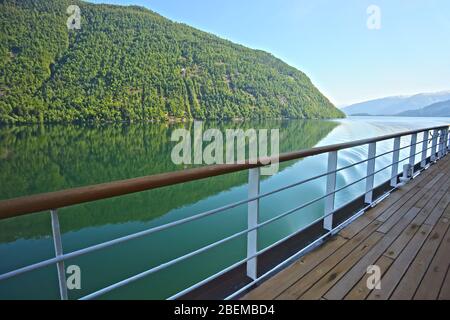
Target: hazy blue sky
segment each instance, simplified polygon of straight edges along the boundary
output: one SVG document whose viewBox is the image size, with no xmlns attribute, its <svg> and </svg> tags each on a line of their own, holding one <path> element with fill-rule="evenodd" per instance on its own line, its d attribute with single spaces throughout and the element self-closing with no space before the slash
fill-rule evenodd
<svg viewBox="0 0 450 320">
<path fill-rule="evenodd" d="M 190 25 L 247 46 L 268 51 L 304 72 L 311 78 L 315 85 L 337 105 L 347 104 L 384 96 L 450 90 L 450 0 L 444 0 L 270 0 L 227 0 L 223 1 L 203 0 L 90 0 L 94 2 L 143 5 L 170 19 Z M 368 15 L 367 8 L 371 5 L 377 5 L 381 10 L 381 30 L 370 30 L 367 26 Z"/>
</svg>

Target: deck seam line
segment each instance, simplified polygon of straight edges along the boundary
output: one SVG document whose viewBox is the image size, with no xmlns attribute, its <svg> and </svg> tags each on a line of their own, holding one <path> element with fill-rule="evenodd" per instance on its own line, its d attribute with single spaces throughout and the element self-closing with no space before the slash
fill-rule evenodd
<svg viewBox="0 0 450 320">
<path fill-rule="evenodd" d="M 331 267 L 329 271 L 324 274 L 313 284 L 306 291 L 300 295 L 301 296 L 295 299 L 298 300 L 302 300 L 301 297 L 305 295 L 312 287 L 326 276 L 338 265 L 354 252 L 354 250 L 360 246 L 371 236 L 376 233 L 380 233 L 381 238 L 374 243 L 373 243 L 371 247 L 373 247 L 381 241 L 384 235 L 384 234 L 379 232 L 376 229 L 355 246 L 353 250 L 351 251 L 344 257 Z M 344 271 L 341 277 L 341 278 L 345 276 L 351 268 L 348 268 L 350 269 Z M 324 293 L 325 296 L 327 294 L 329 290 L 331 290 L 337 282 Z M 364 256 L 361 256 L 353 265 L 359 262 Z"/>
<path fill-rule="evenodd" d="M 394 226 L 392 226 L 386 233 L 380 232 L 378 229 L 374 232 L 379 232 L 385 236 L 390 232 L 401 219 L 407 215 L 407 214 L 417 203 L 419 201 L 429 192 L 432 192 L 432 188 L 427 188 L 426 192 L 418 199 L 410 209 L 405 212 L 405 214 L 400 217 Z M 423 209 L 424 208 L 416 208 L 419 209 L 419 210 L 415 216 L 411 219 L 411 222 L 406 225 L 401 231 L 390 243 L 386 250 L 395 242 L 412 223 L 417 217 Z M 356 262 L 342 275 L 341 279 L 361 260 L 364 256 L 363 256 Z M 347 294 L 359 283 L 364 276 L 364 274 L 362 277 L 358 279 L 352 287 L 344 296 L 344 300 Z M 437 205 L 440 200 L 436 201 L 433 207 L 425 218 L 424 222 L 432 212 Z M 445 178 L 447 174 L 445 172 L 436 182 L 436 184 L 444 178 Z M 410 242 L 413 239 L 411 238 L 404 247 L 401 251 L 398 256 L 400 256 L 400 255 Z M 384 255 L 386 251 L 384 251 L 380 256 L 376 258 L 375 262 L 379 260 Z M 326 295 L 339 281 L 326 291 L 328 292 L 323 295 Z M 417 252 L 412 261 L 414 261 L 414 260 L 421 248 L 422 248 L 423 244 Z M 397 211 L 401 209 L 400 207 L 399 209 L 392 213 L 390 217 L 396 213 Z M 420 228 L 419 226 L 413 236 L 417 233 Z M 417 192 L 412 196 L 423 190 L 421 189 Z M 427 185 L 433 180 L 436 176 L 435 177 L 431 179 L 431 180 Z M 412 197 L 405 202 L 405 203 L 409 201 Z M 429 201 L 434 198 L 430 197 Z M 393 293 L 398 284 L 398 282 L 395 288 L 394 289 Z M 370 292 L 367 296 L 368 297 L 370 296 Z M 442 198 L 445 194 L 440 198 L 441 200 Z M 395 258 L 393 263 L 394 263 L 396 259 Z M 450 184 L 449 186 L 446 190 L 450 187 Z M 408 269 L 410 265 L 409 263 L 408 267 Z M 387 220 L 385 222 L 389 220 L 387 218 Z M 390 269 L 391 265 L 388 269 Z M 427 237 L 428 239 L 428 234 Z"/>
<path fill-rule="evenodd" d="M 444 279 L 443 283 L 442 283 L 437 296 L 437 300 L 442 300 L 438 298 L 441 296 L 441 293 L 443 289 L 445 282 L 445 281 L 449 275 L 450 271 L 450 264 L 447 268 L 447 271 L 444 277 Z"/>
<path fill-rule="evenodd" d="M 398 221 L 408 213 L 411 209 L 415 208 L 420 209 L 419 213 L 424 208 L 416 207 L 416 206 L 418 202 L 422 200 L 425 196 L 427 196 L 428 192 L 433 192 L 433 189 L 426 189 L 426 191 L 422 190 L 419 190 L 416 194 L 423 191 L 425 192 L 421 195 L 419 197 L 413 204 L 404 214 L 400 216 L 396 223 L 389 229 L 386 231 L 386 235 L 392 228 L 394 228 Z M 388 222 L 395 214 L 396 213 L 404 207 L 401 207 L 393 213 L 390 216 L 386 221 L 382 222 L 383 224 Z M 444 174 L 435 182 L 437 183 L 445 178 L 446 178 L 446 174 Z M 448 186 L 446 190 L 450 187 L 450 182 L 448 182 Z M 433 194 L 428 201 L 427 204 L 432 198 L 433 200 Z M 412 198 L 413 197 L 409 198 L 405 204 L 412 199 Z M 439 188 L 435 193 L 439 192 L 440 188 Z M 445 179 L 445 181 L 450 181 L 446 179 Z"/>
<path fill-rule="evenodd" d="M 443 236 L 441 241 L 438 246 L 437 246 L 432 258 L 431 258 L 430 262 L 427 266 L 425 271 L 422 276 L 412 296 L 412 299 L 413 301 L 423 281 L 435 258 L 437 253 L 443 244 L 444 241 L 447 235 L 450 231 L 450 225 L 449 225 Z M 446 208 L 445 210 L 444 208 L 443 214 L 445 213 L 450 206 L 450 204 L 448 204 Z"/>
<path fill-rule="evenodd" d="M 429 237 L 432 233 L 434 229 L 434 227 L 432 227 L 423 242 L 415 253 L 412 259 L 411 260 L 408 264 L 405 270 L 402 274 L 399 280 L 392 290 L 392 292 L 388 295 L 387 300 L 390 300 L 391 296 L 392 296 L 406 274 L 409 269 L 416 258 L 420 251 L 426 243 Z M 419 232 L 420 228 L 418 228 L 416 232 L 405 247 L 402 250 L 402 252 L 406 249 L 407 245 L 412 241 L 414 236 Z"/>
<path fill-rule="evenodd" d="M 427 204 L 432 203 L 433 207 L 429 209 L 429 212 L 427 216 L 423 218 L 423 223 L 419 225 L 415 231 L 412 236 L 401 250 L 395 259 L 393 259 L 394 263 L 406 249 L 409 244 L 417 234 L 422 226 L 427 226 L 431 228 L 429 233 L 424 241 L 420 247 L 415 253 L 414 256 L 409 263 L 405 271 L 401 276 L 400 279 L 395 286 L 392 291 L 389 295 L 387 299 L 388 299 L 392 296 L 399 285 L 419 253 L 423 247 L 437 225 L 438 221 L 440 220 L 444 213 L 446 209 L 443 210 L 437 221 L 435 225 L 426 224 L 425 222 L 428 218 L 433 212 L 439 203 L 446 195 L 446 193 L 450 188 L 450 181 L 447 185 L 447 188 L 444 190 L 445 192 L 439 199 L 431 203 L 432 197 L 428 200 Z M 422 208 L 416 208 L 420 210 L 414 218 L 402 232 L 398 236 L 392 243 L 391 245 L 401 236 L 406 229 L 414 223 L 414 221 L 426 207 L 426 205 Z M 390 245 L 383 254 L 383 256 L 389 257 L 385 255 Z M 443 177 L 447 176 L 445 173 Z M 441 190 L 441 186 L 439 190 Z M 433 190 L 429 190 L 430 192 Z"/>
<path fill-rule="evenodd" d="M 339 260 L 336 264 L 332 266 L 328 272 L 323 275 L 303 293 L 302 293 L 300 297 L 296 298 L 296 300 L 300 300 L 300 298 L 318 282 L 322 279 L 334 268 L 353 252 L 349 252 L 349 253 Z M 377 232 L 381 234 L 383 238 L 392 228 L 385 233 L 381 232 L 376 229 L 361 241 L 355 248 L 357 247 L 369 237 L 373 234 Z M 345 276 L 364 256 L 363 256 L 355 262 L 349 269 L 344 272 L 341 278 Z M 389 246 L 398 238 L 409 225 L 409 223 L 390 243 Z M 285 291 L 287 290 L 309 273 L 314 270 L 312 270 L 299 279 L 293 284 L 288 288 Z M 428 185 L 438 175 L 434 175 L 436 176 L 431 177 L 427 184 Z M 376 221 L 382 224 L 384 222 L 374 219 L 368 226 Z M 405 203 L 408 201 L 421 190 L 416 191 Z M 401 206 L 400 208 L 394 211 L 390 216 L 390 217 L 402 208 Z M 405 214 L 400 217 L 399 222 L 409 211 L 408 209 Z M 419 210 L 411 221 L 415 219 L 420 212 Z M 445 175 L 444 173 L 436 182 L 440 181 Z M 368 227 L 366 227 L 360 231 L 353 237 L 355 237 L 365 229 Z M 334 286 L 334 285 L 326 291 L 325 296 Z M 409 192 L 415 189 L 415 185 L 414 187 L 407 191 Z M 415 205 L 423 196 L 422 196 L 413 204 Z M 382 239 L 381 237 L 380 240 L 374 243 L 373 247 Z M 382 255 L 383 257 L 384 252 L 376 259 L 377 261 Z M 378 217 L 385 211 L 383 211 L 376 217 Z M 362 277 L 361 277 L 355 285 L 360 281 Z M 278 298 L 282 293 L 277 296 Z M 402 198 L 402 197 L 398 199 L 400 200 Z"/>
<path fill-rule="evenodd" d="M 408 253 L 409 259 L 404 259 L 397 265 L 404 266 L 403 271 L 389 293 L 385 298 L 390 299 L 406 276 L 419 255 L 427 244 L 430 238 L 450 207 L 450 201 L 445 200 L 450 189 L 450 162 L 445 158 L 431 164 L 429 168 L 407 184 L 407 189 L 396 189 L 393 193 L 400 192 L 394 197 L 385 199 L 383 207 L 379 207 L 380 212 L 374 212 L 374 217 L 368 215 L 372 209 L 377 211 L 377 207 L 371 208 L 351 223 L 356 223 L 358 218 L 367 217 L 367 220 L 363 220 L 349 232 L 349 236 L 345 237 L 341 233 L 345 228 L 335 235 L 343 242 L 336 247 L 325 253 L 317 263 L 311 263 L 312 267 L 297 279 L 293 276 L 287 283 L 294 281 L 271 299 L 277 299 L 297 284 L 309 276 L 312 282 L 309 286 L 306 279 L 306 286 L 294 289 L 302 293 L 296 298 L 294 290 L 290 297 L 299 300 L 306 295 L 317 285 L 317 290 L 309 294 L 317 297 L 316 293 L 320 293 L 320 299 L 330 300 L 324 297 L 359 263 L 393 230 L 398 223 L 404 219 L 412 209 L 417 210 L 416 215 L 407 217 L 408 222 L 404 227 L 392 234 L 392 240 L 388 238 L 386 248 L 379 256 L 374 254 L 376 262 L 383 258 L 388 266 L 383 273 L 385 277 L 408 247 L 409 251 L 417 246 L 417 250 Z M 440 249 L 444 244 L 446 237 L 450 232 L 450 224 L 448 224 L 443 232 L 442 239 L 438 244 L 434 243 L 435 249 L 429 262 L 424 269 L 423 273 L 413 290 L 412 297 L 414 299 Z M 339 275 L 339 279 L 321 294 L 320 291 L 324 289 L 328 283 L 318 285 L 337 267 L 353 254 L 355 261 Z M 399 243 L 400 249 L 395 258 L 386 255 L 390 247 L 414 224 L 418 224 L 412 235 L 407 235 L 406 241 L 403 246 L 404 238 Z M 380 238 L 370 245 L 369 249 L 360 258 L 356 250 L 361 247 L 368 238 L 373 237 L 378 233 Z M 422 242 L 411 247 L 412 241 L 424 227 L 430 229 Z M 439 297 L 443 289 L 445 280 L 450 274 L 450 267 L 448 266 L 436 296 Z M 341 298 L 345 299 L 366 275 L 362 275 Z M 294 261 L 290 266 L 321 247 L 326 246 L 329 241 L 325 240 L 322 244 Z M 394 223 L 386 232 L 377 230 L 384 224 L 388 223 L 391 218 Z M 319 271 L 316 279 L 316 274 L 311 274 L 323 264 L 327 271 L 321 275 Z M 337 251 L 342 250 L 348 245 L 348 253 L 339 256 Z M 379 218 L 388 211 L 392 211 L 384 221 Z M 408 208 L 399 217 L 395 217 L 404 207 Z M 374 290 L 370 290 L 365 297 L 360 299 L 368 299 Z M 331 262 L 325 264 L 326 260 L 334 256 Z M 352 240 L 359 240 L 354 244 L 350 244 Z M 354 278 L 359 276 L 355 274 L 349 277 Z M 440 208 L 445 205 L 445 210 Z M 364 231 L 370 231 L 366 235 Z M 336 263 L 332 262 L 336 257 Z M 343 290 L 348 289 L 344 285 Z M 359 270 L 361 266 L 354 270 Z M 356 230 L 355 234 L 351 235 Z"/>
<path fill-rule="evenodd" d="M 362 231 L 370 226 L 373 222 L 372 221 L 369 225 L 364 228 L 353 237 L 349 240 L 346 240 L 346 242 L 336 250 L 330 254 L 327 258 L 321 261 L 316 267 L 322 263 L 327 259 L 337 252 L 340 249 L 352 239 L 358 236 Z M 315 270 L 313 269 L 312 269 L 306 273 L 300 278 L 298 279 L 292 284 L 274 298 L 275 299 L 276 299 L 285 292 L 309 274 Z M 349 253 L 347 254 L 335 263 L 330 270 L 333 268 L 349 255 L 353 251 L 349 251 Z M 359 246 L 362 242 L 366 240 L 373 232 L 361 239 L 361 240 L 355 247 Z M 309 290 L 317 281 L 307 288 Z M 323 278 L 325 274 L 319 278 L 319 280 Z M 298 298 L 295 299 L 298 300 Z"/>
<path fill-rule="evenodd" d="M 410 223 L 408 223 L 405 227 L 401 229 L 398 235 L 392 237 L 394 237 L 388 244 L 386 249 L 388 249 L 397 239 L 410 224 L 417 216 L 418 215 L 420 211 L 418 211 L 411 219 Z M 366 255 L 362 257 L 346 271 L 343 277 L 353 269 L 357 263 L 359 263 L 368 253 L 372 251 L 376 244 L 366 253 Z M 375 262 L 383 256 L 385 252 L 385 249 L 380 255 L 376 257 Z M 363 274 L 362 276 L 358 278 L 358 279 L 352 287 L 353 288 L 364 276 Z M 385 234 L 377 230 L 373 231 L 376 232 L 381 233 L 384 237 L 388 234 L 387 233 Z M 406 214 L 400 218 L 399 221 L 403 218 L 404 218 Z M 330 288 L 327 292 L 331 290 L 334 286 Z M 388 233 L 393 229 L 394 228 L 391 228 Z M 351 291 L 351 288 L 347 293 Z M 340 282 L 342 279 L 341 277 Z M 382 240 L 381 238 L 380 241 Z"/>
<path fill-rule="evenodd" d="M 346 241 L 344 242 L 333 251 L 331 252 L 318 263 L 312 269 L 307 272 L 293 283 L 287 287 L 281 292 L 277 295 L 273 297 L 273 300 L 275 300 L 287 290 L 291 287 L 301 279 L 303 278 L 312 271 L 319 265 L 324 261 L 327 259 L 346 244 L 349 240 L 341 236 L 340 237 Z M 314 251 L 312 251 L 302 256 L 301 256 L 289 266 L 284 269 L 285 270 L 289 267 L 291 266 L 295 263 L 299 261 L 308 254 L 312 253 Z M 327 243 L 325 240 L 319 247 L 315 248 L 318 249 Z M 276 276 L 279 273 L 272 275 L 272 278 Z M 269 278 L 267 281 L 270 280 Z M 340 234 L 335 234 L 338 235 Z"/>
</svg>

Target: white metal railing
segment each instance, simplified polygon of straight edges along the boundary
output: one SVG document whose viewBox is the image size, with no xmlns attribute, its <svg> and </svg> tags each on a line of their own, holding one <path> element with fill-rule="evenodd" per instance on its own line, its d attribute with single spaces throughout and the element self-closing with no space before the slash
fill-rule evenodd
<svg viewBox="0 0 450 320">
<path fill-rule="evenodd" d="M 60 296 L 62 300 L 68 299 L 65 275 L 64 261 L 89 253 L 168 229 L 183 224 L 222 212 L 242 205 L 247 204 L 248 223 L 246 229 L 140 273 L 94 292 L 81 298 L 82 300 L 93 299 L 106 293 L 164 269 L 244 235 L 247 235 L 247 256 L 217 273 L 173 295 L 167 299 L 177 299 L 245 263 L 247 276 L 251 279 L 249 283 L 227 297 L 228 300 L 234 298 L 258 282 L 263 280 L 280 268 L 320 243 L 328 236 L 335 233 L 350 222 L 378 203 L 398 187 L 399 164 L 408 160 L 408 167 L 403 168 L 404 176 L 403 182 L 416 173 L 412 170 L 412 175 L 407 172 L 416 165 L 415 160 L 417 155 L 421 154 L 419 173 L 430 165 L 444 156 L 450 151 L 448 126 L 433 129 L 430 139 L 430 129 L 423 129 L 423 141 L 417 141 L 418 132 L 411 134 L 411 143 L 401 148 L 401 141 L 402 135 L 395 136 L 392 150 L 376 155 L 377 142 L 368 142 L 368 158 L 337 169 L 338 157 L 338 150 L 328 152 L 327 172 L 265 193 L 260 192 L 260 167 L 248 169 L 248 198 L 163 225 L 118 238 L 68 253 L 63 253 L 60 228 L 57 209 L 51 210 L 52 231 L 55 250 L 55 257 L 8 272 L 0 275 L 0 281 L 7 279 L 54 264 L 57 266 Z M 262 222 L 259 218 L 259 205 L 260 199 L 306 183 L 326 176 L 326 188 L 325 195 L 316 198 Z M 257 242 L 259 229 L 322 200 L 325 200 L 324 215 L 299 229 L 295 232 L 259 251 Z M 264 274 L 258 277 L 258 256 L 270 250 L 323 220 L 326 233 L 304 248 L 300 248 L 298 252 Z M 366 206 L 346 221 L 337 226 L 333 227 L 333 214 L 363 195 Z M 339 172 L 367 162 L 367 174 L 363 177 L 336 189 L 336 179 Z M 366 180 L 364 193 L 356 196 L 352 200 L 338 208 L 335 207 L 335 195 L 339 192 Z M 379 187 L 374 185 L 375 175 L 390 168 L 391 172 L 389 180 L 392 189 L 377 199 L 373 199 L 373 191 Z M 391 154 L 392 152 L 392 163 L 375 171 L 376 159 Z M 400 160 L 400 150 L 410 148 L 410 155 Z M 430 164 L 427 155 L 431 148 Z M 420 151 L 416 153 L 418 144 L 422 147 Z M 431 141 L 431 147 L 428 146 Z"/>
</svg>

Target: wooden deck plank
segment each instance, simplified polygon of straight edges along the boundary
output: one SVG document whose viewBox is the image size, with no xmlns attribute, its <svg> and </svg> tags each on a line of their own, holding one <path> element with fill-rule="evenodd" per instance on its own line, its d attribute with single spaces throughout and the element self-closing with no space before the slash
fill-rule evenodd
<svg viewBox="0 0 450 320">
<path fill-rule="evenodd" d="M 416 217 L 400 235 L 389 247 L 385 252 L 383 255 L 392 259 L 397 259 L 400 254 L 402 251 L 417 232 L 419 230 L 420 226 L 421 225 L 416 222 L 417 218 L 417 215 Z"/>
<path fill-rule="evenodd" d="M 273 299 L 284 291 L 293 284 L 300 278 L 317 266 L 322 261 L 328 257 L 343 245 L 347 240 L 342 237 L 337 235 L 332 238 L 329 244 L 320 247 L 302 258 L 284 270 L 286 272 L 281 272 L 272 277 L 270 281 L 266 281 L 258 287 L 243 297 L 244 300 L 260 300 Z"/>
<path fill-rule="evenodd" d="M 321 298 L 338 280 L 342 278 L 344 274 L 372 248 L 384 235 L 378 232 L 374 232 L 362 243 L 349 254 L 346 258 L 342 260 L 319 280 L 307 291 L 303 295 L 299 297 L 299 299 L 310 300 L 317 300 Z"/>
<path fill-rule="evenodd" d="M 450 193 L 448 189 L 447 188 L 447 192 L 439 202 L 435 208 L 432 213 L 427 219 L 424 223 L 430 225 L 435 225 L 441 216 L 441 212 L 445 210 L 445 209 L 450 203 Z"/>
<path fill-rule="evenodd" d="M 363 277 L 344 298 L 346 300 L 364 300 L 371 292 L 367 285 L 367 281 L 370 274 L 366 273 Z M 376 261 L 375 265 L 380 266 L 381 276 L 385 274 L 392 264 L 394 260 L 388 257 L 383 255 Z"/>
<path fill-rule="evenodd" d="M 447 274 L 441 289 L 439 295 L 438 299 L 441 300 L 450 300 L 450 266 L 447 271 Z"/>
<path fill-rule="evenodd" d="M 352 288 L 363 278 L 366 273 L 368 266 L 373 265 L 388 248 L 404 229 L 408 226 L 418 213 L 420 209 L 413 208 L 404 216 L 403 216 L 397 224 L 356 264 L 352 267 L 336 285 L 328 291 L 324 297 L 329 300 L 343 299 Z"/>
<path fill-rule="evenodd" d="M 436 176 L 437 180 L 433 179 L 434 184 L 432 188 L 426 188 L 420 189 L 417 187 L 420 190 L 412 197 L 398 210 L 394 213 L 382 224 L 378 230 L 380 232 L 387 233 L 390 229 L 396 225 L 396 224 L 405 213 L 413 207 L 422 208 L 431 202 L 430 201 L 438 191 L 440 187 L 439 182 L 443 182 L 447 181 L 446 177 L 443 173 Z M 438 195 L 441 197 L 443 195 Z M 382 221 L 384 220 L 376 219 Z"/>
<path fill-rule="evenodd" d="M 450 157 L 446 157 L 433 165 L 412 181 L 394 192 L 386 199 L 344 228 L 333 241 L 327 242 L 268 280 L 247 294 L 243 299 L 320 299 L 329 300 L 344 299 L 348 300 L 379 299 L 450 299 Z M 382 271 L 381 290 L 370 290 L 367 286 L 367 267 L 376 264 Z"/>
<path fill-rule="evenodd" d="M 357 247 L 373 232 L 374 232 L 379 225 L 379 221 L 374 221 L 353 238 L 345 243 L 343 246 L 332 255 L 319 264 L 316 268 L 312 270 L 277 297 L 277 299 L 285 299 L 290 300 L 298 298 L 324 275 L 327 273 L 336 265 Z"/>
<path fill-rule="evenodd" d="M 433 300 L 437 299 L 440 289 L 446 275 L 449 266 L 450 256 L 450 228 L 448 228 L 444 238 L 441 243 L 431 263 L 428 268 L 426 273 L 421 282 L 413 299 L 426 300 Z"/>
<path fill-rule="evenodd" d="M 415 222 L 417 227 L 427 218 L 426 214 L 430 211 L 414 207 L 412 207 L 406 215 L 401 216 L 399 220 L 389 228 L 384 229 L 380 227 L 376 231 L 385 231 L 389 230 L 384 239 L 370 252 L 356 265 L 347 274 L 342 280 L 325 295 L 325 299 L 343 299 L 345 295 L 358 280 L 364 277 L 367 266 L 374 264 L 378 256 L 383 249 L 384 245 L 390 242 L 389 248 L 397 239 L 400 230 L 400 234 L 408 231 L 403 231 L 405 224 L 411 224 L 413 227 Z M 431 194 L 435 191 L 439 181 L 442 182 L 448 182 L 447 173 L 436 175 L 436 177 L 426 184 L 426 188 L 421 189 L 421 195 Z M 425 207 L 434 207 L 435 204 L 431 202 L 425 203 L 424 201 Z M 399 253 L 406 242 L 405 242 L 401 246 L 397 243 Z M 409 200 L 405 203 L 413 204 L 415 200 Z M 382 226 L 386 223 L 390 223 L 391 215 Z M 439 195 L 435 197 L 433 195 L 431 199 L 436 198 L 443 195 Z M 404 209 L 399 211 L 403 213 Z M 422 192 L 423 189 L 426 193 Z M 397 213 L 391 213 L 394 215 Z"/>
<path fill-rule="evenodd" d="M 434 170 L 427 174 L 420 174 L 414 181 L 414 183 L 407 184 L 400 189 L 391 194 L 391 196 L 386 199 L 357 219 L 341 231 L 340 235 L 345 238 L 351 238 L 374 220 L 384 213 L 383 218 L 377 219 L 380 221 L 384 221 L 391 215 L 403 206 L 404 203 L 418 192 L 420 187 L 424 186 L 431 182 L 438 173 L 439 172 Z M 389 209 L 389 213 L 385 212 Z"/>
<path fill-rule="evenodd" d="M 421 227 L 411 240 L 406 247 L 394 262 L 386 273 L 381 280 L 381 289 L 372 291 L 372 292 L 368 297 L 369 300 L 374 299 L 380 300 L 385 300 L 389 298 L 412 261 L 430 233 L 431 231 L 431 226 L 423 224 Z"/>
<path fill-rule="evenodd" d="M 436 251 L 449 227 L 449 222 L 448 218 L 442 217 L 438 224 L 434 228 L 425 243 L 408 269 L 406 273 L 392 295 L 390 299 L 399 300 L 407 300 L 412 299 L 426 271 L 434 256 Z"/>
<path fill-rule="evenodd" d="M 424 223 L 430 226 L 436 225 L 435 218 L 436 216 L 438 220 L 442 215 L 448 203 L 447 198 L 443 192 L 437 192 L 427 203 L 423 204 L 416 204 L 415 209 L 418 205 L 423 206 L 418 214 L 407 229 L 400 235 L 388 249 L 385 254 L 389 257 L 395 259 L 399 256 L 401 251 L 412 238 L 420 227 Z M 443 177 L 448 179 L 446 183 L 445 182 L 446 187 L 445 192 L 450 186 L 450 178 L 447 174 Z M 426 223 L 426 220 L 435 222 L 432 224 Z M 432 214 L 434 219 L 429 220 Z"/>
<path fill-rule="evenodd" d="M 408 202 L 413 201 L 414 205 L 418 198 L 417 193 L 422 192 L 426 192 L 421 190 L 426 189 L 424 190 L 428 189 L 427 186 L 431 186 L 435 184 L 441 179 L 444 174 L 443 173 L 439 173 L 432 179 L 422 188 L 418 185 L 414 184 L 412 191 L 407 194 L 403 197 L 401 199 L 396 205 L 390 208 L 383 212 L 384 213 L 377 218 L 377 219 L 384 222 L 390 218 L 394 212 L 402 209 Z M 415 197 L 416 201 L 410 199 L 414 197 Z M 415 182 L 414 180 L 413 183 Z"/>
</svg>

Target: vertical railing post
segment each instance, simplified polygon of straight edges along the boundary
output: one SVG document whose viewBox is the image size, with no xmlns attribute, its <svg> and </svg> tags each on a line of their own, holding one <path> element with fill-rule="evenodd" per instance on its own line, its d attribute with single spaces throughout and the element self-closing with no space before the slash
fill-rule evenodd
<svg viewBox="0 0 450 320">
<path fill-rule="evenodd" d="M 410 154 L 409 160 L 409 164 L 412 169 L 412 172 L 414 172 L 415 162 L 416 153 L 417 145 L 417 133 L 411 135 Z"/>
<path fill-rule="evenodd" d="M 373 201 L 373 194 L 374 178 L 375 166 L 376 146 L 376 142 L 374 142 L 369 144 L 368 153 L 367 174 L 366 182 L 366 186 L 365 203 L 370 205 Z"/>
<path fill-rule="evenodd" d="M 445 129 L 445 133 L 444 148 L 444 153 L 447 154 L 448 152 L 448 129 L 449 128 Z"/>
<path fill-rule="evenodd" d="M 447 152 L 450 152 L 450 133 L 448 127 L 447 130 Z"/>
<path fill-rule="evenodd" d="M 398 177 L 398 173 L 400 149 L 401 143 L 401 137 L 396 137 L 394 140 L 392 164 L 391 179 L 391 183 L 389 184 L 393 187 L 397 187 Z"/>
<path fill-rule="evenodd" d="M 437 160 L 436 157 L 436 153 L 438 134 L 438 130 L 435 129 L 433 132 L 432 142 L 431 155 L 431 161 L 434 162 Z"/>
<path fill-rule="evenodd" d="M 438 152 L 438 159 L 440 159 L 444 154 L 444 136 L 445 134 L 444 129 L 441 129 L 439 135 Z"/>
<path fill-rule="evenodd" d="M 260 192 L 260 168 L 249 169 L 248 188 L 248 197 L 253 198 L 258 196 Z M 259 199 L 248 202 L 248 228 L 253 228 L 258 225 L 259 217 Z M 258 250 L 257 246 L 258 240 L 258 230 L 257 229 L 250 231 L 247 235 L 247 257 L 253 256 Z M 247 276 L 254 280 L 257 279 L 257 256 L 247 261 Z"/>
<path fill-rule="evenodd" d="M 444 132 L 443 149 L 443 155 L 447 155 L 448 151 L 448 128 L 446 128 L 445 130 L 444 128 Z"/>
<path fill-rule="evenodd" d="M 333 217 L 332 213 L 334 209 L 335 197 L 336 182 L 337 156 L 337 151 L 332 151 L 328 153 L 327 179 L 326 190 L 327 195 L 325 199 L 324 222 L 324 229 L 331 231 L 333 228 Z"/>
<path fill-rule="evenodd" d="M 421 164 L 421 168 L 425 168 L 427 165 L 427 151 L 428 147 L 429 131 L 427 130 L 424 132 L 422 145 Z"/>
<path fill-rule="evenodd" d="M 442 137 L 442 133 L 440 130 L 438 135 L 437 150 L 437 159 L 440 159 L 441 158 L 442 146 L 442 140 L 441 135 Z"/>
<path fill-rule="evenodd" d="M 61 237 L 60 226 L 59 221 L 58 214 L 56 210 L 51 210 L 51 220 L 53 239 L 56 257 L 60 257 L 63 253 Z M 61 262 L 57 262 L 57 267 L 58 277 L 60 296 L 61 300 L 67 300 L 68 298 L 65 272 L 64 261 L 59 261 Z"/>
<path fill-rule="evenodd" d="M 448 127 L 447 129 L 447 149 L 449 153 L 450 151 L 450 133 Z"/>
</svg>

